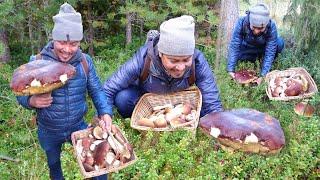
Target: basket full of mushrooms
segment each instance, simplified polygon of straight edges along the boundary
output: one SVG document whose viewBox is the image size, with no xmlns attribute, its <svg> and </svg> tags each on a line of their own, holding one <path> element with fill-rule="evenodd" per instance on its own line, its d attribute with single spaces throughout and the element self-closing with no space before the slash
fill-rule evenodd
<svg viewBox="0 0 320 180">
<path fill-rule="evenodd" d="M 74 132 L 71 136 L 72 144 L 74 148 L 76 156 L 82 175 L 86 178 L 93 177 L 108 173 L 117 171 L 122 169 L 132 164 L 137 160 L 137 156 L 136 156 L 132 146 L 124 136 L 118 127 L 114 125 L 112 125 L 110 133 L 106 130 L 99 126 L 97 126 L 82 130 Z"/>
<path fill-rule="evenodd" d="M 131 127 L 135 129 L 141 130 L 162 131 L 173 131 L 177 129 L 184 129 L 189 130 L 195 133 L 196 129 L 198 125 L 200 113 L 202 102 L 202 96 L 200 91 L 197 87 L 193 86 L 185 90 L 169 94 L 159 94 L 147 93 L 142 96 L 136 106 L 133 112 L 131 119 Z"/>
<path fill-rule="evenodd" d="M 292 68 L 282 71 L 275 70 L 267 74 L 266 79 L 267 84 L 268 84 L 266 88 L 266 92 L 270 100 L 282 100 L 286 101 L 294 99 L 298 99 L 310 97 L 317 93 L 318 91 L 317 87 L 314 81 L 308 72 L 303 68 L 299 67 L 300 68 Z"/>
</svg>

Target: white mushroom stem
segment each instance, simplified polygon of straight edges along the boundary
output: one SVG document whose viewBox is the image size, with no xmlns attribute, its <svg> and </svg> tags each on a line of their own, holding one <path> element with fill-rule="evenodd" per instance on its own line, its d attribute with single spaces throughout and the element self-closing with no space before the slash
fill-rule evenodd
<svg viewBox="0 0 320 180">
<path fill-rule="evenodd" d="M 68 79 L 67 74 L 64 74 L 59 77 L 60 81 L 64 84 Z"/>
<path fill-rule="evenodd" d="M 221 132 L 219 128 L 211 127 L 210 134 L 211 135 L 216 138 L 218 138 L 218 136 L 219 136 Z"/>
<path fill-rule="evenodd" d="M 36 79 L 35 79 L 31 82 L 30 86 L 33 87 L 41 87 L 41 82 Z"/>
<path fill-rule="evenodd" d="M 246 137 L 244 142 L 247 143 L 258 143 L 258 139 L 256 135 L 253 133 L 250 134 L 250 135 Z"/>
</svg>

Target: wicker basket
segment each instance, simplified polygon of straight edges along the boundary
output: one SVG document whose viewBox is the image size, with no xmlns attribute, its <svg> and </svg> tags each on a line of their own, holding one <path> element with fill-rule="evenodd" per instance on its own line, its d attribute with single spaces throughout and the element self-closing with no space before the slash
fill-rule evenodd
<svg viewBox="0 0 320 180">
<path fill-rule="evenodd" d="M 87 137 L 92 133 L 93 128 L 92 127 L 87 129 L 77 131 L 73 133 L 72 133 L 71 137 L 72 143 L 74 150 L 75 155 L 80 168 L 81 173 L 84 177 L 85 178 L 89 178 L 93 177 L 98 176 L 112 172 L 115 172 L 127 167 L 128 166 L 135 163 L 137 159 L 137 157 L 134 151 L 133 150 L 134 159 L 118 167 L 112 168 L 108 168 L 110 169 L 105 168 L 89 172 L 87 172 L 84 168 L 81 160 L 77 153 L 76 146 L 76 144 L 77 140 Z M 125 136 L 124 136 L 126 141 L 128 142 Z M 121 133 L 123 134 L 122 130 Z M 118 127 L 117 128 L 120 130 Z"/>
<path fill-rule="evenodd" d="M 266 81 L 268 85 L 266 88 L 266 92 L 270 100 L 279 100 L 286 101 L 296 99 L 301 99 L 310 97 L 317 93 L 318 91 L 317 87 L 314 81 L 310 75 L 304 68 L 298 67 L 296 68 L 290 68 L 286 70 L 282 71 L 276 70 L 271 72 L 266 75 Z M 295 74 L 300 74 L 304 75 L 308 82 L 308 88 L 306 92 L 297 96 L 277 97 L 273 97 L 272 94 L 270 84 L 271 79 L 278 77 L 281 77 L 293 75 Z"/>
<path fill-rule="evenodd" d="M 177 129 L 184 129 L 192 131 L 195 133 L 198 125 L 200 114 L 202 103 L 202 96 L 200 90 L 195 86 L 193 86 L 183 91 L 162 95 L 151 93 L 147 93 L 142 96 L 135 107 L 131 119 L 131 127 L 138 130 L 163 131 L 173 131 Z M 195 106 L 197 111 L 195 120 L 185 123 L 180 126 L 174 126 L 176 127 L 169 126 L 165 128 L 155 128 L 140 126 L 136 123 L 139 119 L 149 117 L 152 113 L 153 107 L 160 106 L 166 104 L 171 104 L 175 105 L 176 104 L 183 103 L 188 102 Z"/>
</svg>

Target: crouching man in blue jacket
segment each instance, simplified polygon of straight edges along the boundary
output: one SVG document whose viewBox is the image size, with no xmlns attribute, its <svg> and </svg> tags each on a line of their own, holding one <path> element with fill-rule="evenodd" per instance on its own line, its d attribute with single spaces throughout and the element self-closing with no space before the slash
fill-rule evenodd
<svg viewBox="0 0 320 180">
<path fill-rule="evenodd" d="M 53 41 L 49 42 L 40 53 L 41 59 L 52 61 L 56 61 L 70 64 L 76 68 L 76 74 L 62 87 L 46 94 L 27 96 L 21 96 L 17 97 L 19 103 L 26 108 L 35 110 L 37 113 L 38 137 L 41 147 L 46 152 L 48 166 L 50 171 L 50 178 L 56 180 L 64 179 L 61 167 L 60 157 L 62 144 L 66 142 L 70 142 L 70 136 L 75 131 L 87 128 L 87 125 L 84 120 L 84 116 L 88 109 L 86 102 L 86 94 L 88 93 L 92 99 L 98 114 L 102 120 L 99 123 L 109 130 L 111 128 L 112 104 L 107 104 L 107 97 L 103 91 L 99 78 L 97 75 L 93 62 L 90 56 L 81 52 L 80 47 L 80 42 L 83 37 L 83 30 L 81 14 L 76 12 L 70 4 L 66 3 L 60 7 L 60 12 L 52 18 L 55 24 L 52 33 Z M 106 174 L 93 179 L 107 179 Z M 31 56 L 31 60 L 37 60 L 36 56 Z"/>
<path fill-rule="evenodd" d="M 230 76 L 234 78 L 235 68 L 239 60 L 245 60 L 253 62 L 258 58 L 263 57 L 263 60 L 261 65 L 260 78 L 258 78 L 257 83 L 260 84 L 263 78 L 270 70 L 274 61 L 278 54 L 283 50 L 284 46 L 284 42 L 282 38 L 278 37 L 277 29 L 276 25 L 274 21 L 270 19 L 269 15 L 270 13 L 268 7 L 262 3 L 258 3 L 248 11 L 246 16 L 239 18 L 234 28 L 233 34 L 230 43 L 229 47 L 228 60 L 227 70 Z"/>
<path fill-rule="evenodd" d="M 160 27 L 160 35 L 156 33 L 151 33 L 152 36 L 148 37 L 147 43 L 138 50 L 133 57 L 118 69 L 112 76 L 108 78 L 104 84 L 104 90 L 108 97 L 116 107 L 119 113 L 124 117 L 130 117 L 137 102 L 143 94 L 149 92 L 161 94 L 180 91 L 185 89 L 195 83 L 201 91 L 203 100 L 201 114 L 203 116 L 211 112 L 223 111 L 214 75 L 203 53 L 195 48 L 195 42 L 194 31 L 195 25 L 193 17 L 184 15 L 183 16 L 171 19 L 162 23 Z"/>
</svg>

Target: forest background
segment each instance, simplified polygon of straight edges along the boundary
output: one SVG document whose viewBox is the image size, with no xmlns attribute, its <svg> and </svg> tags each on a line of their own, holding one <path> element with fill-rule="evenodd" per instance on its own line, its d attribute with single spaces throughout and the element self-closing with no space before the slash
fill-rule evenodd
<svg viewBox="0 0 320 180">
<path fill-rule="evenodd" d="M 256 87 L 244 87 L 234 83 L 229 77 L 226 71 L 226 60 L 227 46 L 232 30 L 234 22 L 239 16 L 243 16 L 248 8 L 261 0 L 188 0 L 146 0 L 127 1 L 121 0 L 70 0 L 69 2 L 82 14 L 85 37 L 81 44 L 82 49 L 94 57 L 94 63 L 103 82 L 109 76 L 122 64 L 132 56 L 139 46 L 144 44 L 148 30 L 153 29 L 158 29 L 160 24 L 166 19 L 184 14 L 192 15 L 196 20 L 196 41 L 197 47 L 204 52 L 216 76 L 224 109 L 245 108 L 252 108 L 269 114 L 278 119 L 284 131 L 286 139 L 286 145 L 279 154 L 271 156 L 264 156 L 239 152 L 229 152 L 222 150 L 214 140 L 204 134 L 198 128 L 197 137 L 193 139 L 191 133 L 183 131 L 160 133 L 149 132 L 141 133 L 130 127 L 130 119 L 122 119 L 117 113 L 113 120 L 125 133 L 129 140 L 133 145 L 139 159 L 135 164 L 118 172 L 109 174 L 110 179 L 221 179 L 225 178 L 246 179 L 250 178 L 259 179 L 316 179 L 320 177 L 320 99 L 318 94 L 309 99 L 309 103 L 315 106 L 317 110 L 314 116 L 310 118 L 305 118 L 294 114 L 293 107 L 299 101 L 269 101 L 265 91 L 266 83 Z M 45 155 L 39 146 L 36 134 L 35 112 L 26 110 L 17 104 L 16 99 L 9 86 L 13 70 L 22 64 L 28 62 L 29 56 L 38 53 L 41 49 L 50 39 L 51 31 L 53 27 L 52 16 L 57 13 L 60 5 L 66 1 L 60 0 L 1 0 L 0 6 L 0 179 L 49 179 Z M 279 34 L 285 39 L 286 45 L 285 49 L 273 66 L 273 70 L 282 70 L 292 67 L 304 67 L 311 75 L 318 86 L 320 82 L 320 10 L 320 0 L 265 0 L 271 10 L 271 16 L 276 20 L 279 30 Z M 62 163 L 66 179 L 78 179 L 82 178 L 70 143 L 63 146 Z M 90 110 L 85 117 L 89 123 L 94 115 L 94 109 L 90 101 Z M 240 67 L 247 66 L 254 68 L 253 64 L 241 64 Z"/>
</svg>

